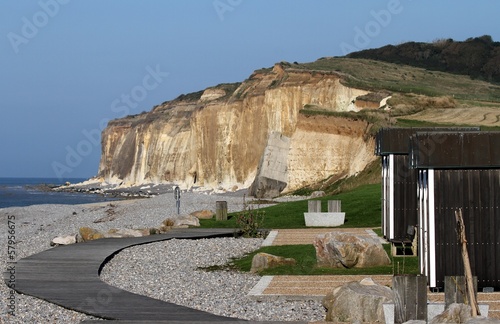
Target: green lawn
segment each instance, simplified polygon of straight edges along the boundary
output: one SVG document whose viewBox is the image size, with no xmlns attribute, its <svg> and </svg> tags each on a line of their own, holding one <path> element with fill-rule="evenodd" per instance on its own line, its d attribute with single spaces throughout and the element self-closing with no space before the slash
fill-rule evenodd
<svg viewBox="0 0 500 324">
<path fill-rule="evenodd" d="M 322 202 L 323 211 L 327 212 L 327 200 L 341 200 L 342 206 L 342 211 L 346 213 L 345 224 L 340 228 L 367 227 L 379 227 L 381 219 L 381 188 L 380 184 L 373 184 L 369 185 L 364 185 L 350 191 L 341 193 L 336 195 L 319 198 Z M 302 228 L 306 228 L 304 218 L 304 212 L 307 212 L 308 206 L 307 200 L 288 202 L 280 203 L 276 205 L 259 209 L 265 213 L 264 222 L 260 228 L 272 229 L 289 228 L 287 229 Z M 236 219 L 237 213 L 229 213 L 227 221 L 216 221 L 215 219 L 205 220 L 200 220 L 201 227 L 206 228 L 237 228 Z M 258 209 L 258 205 L 249 204 L 249 208 Z"/>
<path fill-rule="evenodd" d="M 406 256 L 391 257 L 390 248 L 389 244 L 383 245 L 391 260 L 391 265 L 363 268 L 353 268 L 349 269 L 341 268 L 332 268 L 318 267 L 314 246 L 312 245 L 296 245 L 274 246 L 263 247 L 239 259 L 234 260 L 230 263 L 230 267 L 246 272 L 250 270 L 253 256 L 259 252 L 263 252 L 288 258 L 294 258 L 298 263 L 294 266 L 283 266 L 267 269 L 259 273 L 261 275 L 381 275 L 404 274 L 419 274 L 418 258 Z"/>
<path fill-rule="evenodd" d="M 317 266 L 316 254 L 313 244 L 304 245 L 269 246 L 261 248 L 239 259 L 234 260 L 223 267 L 246 271 L 250 270 L 252 258 L 256 253 L 264 252 L 279 256 L 295 258 L 298 263 L 294 266 L 285 266 L 273 268 L 262 271 L 260 275 L 324 275 L 389 274 L 418 274 L 418 257 L 391 257 L 390 245 L 383 245 L 391 258 L 392 264 L 387 266 L 364 268 L 341 269 L 323 268 Z M 374 228 L 375 232 L 380 235 L 381 207 L 381 184 L 372 184 L 358 187 L 350 191 L 331 196 L 319 198 L 322 202 L 323 211 L 327 211 L 327 200 L 342 200 L 342 211 L 346 212 L 346 222 L 339 228 L 346 228 L 363 227 Z M 258 209 L 265 212 L 263 228 L 269 229 L 292 228 L 305 228 L 304 215 L 307 210 L 307 200 L 283 203 L 269 207 Z M 228 214 L 228 221 L 200 220 L 202 227 L 221 227 L 236 228 L 236 220 L 237 213 Z M 257 210 L 257 205 L 249 205 Z"/>
</svg>

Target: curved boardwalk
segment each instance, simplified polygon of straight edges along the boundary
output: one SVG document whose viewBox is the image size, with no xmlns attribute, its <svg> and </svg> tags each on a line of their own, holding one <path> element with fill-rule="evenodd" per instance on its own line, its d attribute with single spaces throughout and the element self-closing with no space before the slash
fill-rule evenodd
<svg viewBox="0 0 500 324">
<path fill-rule="evenodd" d="M 63 307 L 105 319 L 124 320 L 130 323 L 137 321 L 174 322 L 181 321 L 194 323 L 199 322 L 241 322 L 237 319 L 215 315 L 210 313 L 139 295 L 110 286 L 100 280 L 99 275 L 100 271 L 106 262 L 115 254 L 126 247 L 176 238 L 181 239 L 196 239 L 229 236 L 234 236 L 234 229 L 175 229 L 166 234 L 135 238 L 103 239 L 54 248 L 19 260 L 16 265 L 16 291 L 45 300 Z"/>
</svg>

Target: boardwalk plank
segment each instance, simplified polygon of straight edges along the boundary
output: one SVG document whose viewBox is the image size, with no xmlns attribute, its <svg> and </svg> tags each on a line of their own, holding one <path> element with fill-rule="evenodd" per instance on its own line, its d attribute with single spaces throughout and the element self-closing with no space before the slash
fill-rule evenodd
<svg viewBox="0 0 500 324">
<path fill-rule="evenodd" d="M 105 263 L 121 250 L 131 246 L 172 239 L 196 239 L 227 236 L 234 236 L 234 229 L 183 229 L 173 230 L 166 234 L 135 238 L 111 239 L 103 239 L 54 248 L 20 260 L 16 265 L 16 291 L 48 301 L 66 308 L 106 319 L 141 321 L 149 321 L 230 322 L 242 321 L 237 319 L 221 316 L 139 295 L 110 286 L 100 280 L 99 273 Z"/>
</svg>

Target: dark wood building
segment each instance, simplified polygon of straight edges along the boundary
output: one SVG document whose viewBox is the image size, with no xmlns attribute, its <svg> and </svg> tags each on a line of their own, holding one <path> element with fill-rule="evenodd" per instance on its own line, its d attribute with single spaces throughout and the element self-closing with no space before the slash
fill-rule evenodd
<svg viewBox="0 0 500 324">
<path fill-rule="evenodd" d="M 457 238 L 455 211 L 462 209 L 465 224 L 468 250 L 473 275 L 478 277 L 478 287 L 492 287 L 500 291 L 500 132 L 418 132 L 411 137 L 410 152 L 410 167 L 417 172 L 418 193 L 419 255 L 421 273 L 426 275 L 431 288 L 444 288 L 444 276 L 464 275 L 460 245 Z"/>
<path fill-rule="evenodd" d="M 420 128 L 384 128 L 377 132 L 375 154 L 381 156 L 382 170 L 382 215 L 381 223 L 383 235 L 386 239 L 392 242 L 400 242 L 408 239 L 408 228 L 416 226 L 418 222 L 417 171 L 410 168 L 409 160 L 410 144 L 410 138 L 418 132 L 427 131 L 445 131 L 449 132 L 468 131 L 478 131 L 478 127 L 464 128 L 435 128 L 424 127 Z"/>
</svg>

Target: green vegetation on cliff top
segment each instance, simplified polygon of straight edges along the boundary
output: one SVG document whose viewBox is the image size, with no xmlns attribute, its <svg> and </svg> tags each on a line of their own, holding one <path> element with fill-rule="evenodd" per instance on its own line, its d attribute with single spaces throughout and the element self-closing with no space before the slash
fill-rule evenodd
<svg viewBox="0 0 500 324">
<path fill-rule="evenodd" d="M 450 96 L 456 99 L 500 102 L 500 86 L 480 80 L 473 80 L 469 76 L 429 70 L 412 66 L 365 59 L 343 58 L 322 58 L 314 62 L 299 64 L 287 65 L 292 69 L 336 72 L 343 76 L 345 84 L 349 86 L 373 91 L 380 90 L 386 90 L 396 92 L 420 94 L 430 96 Z"/>
</svg>

